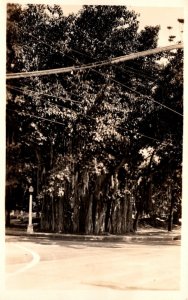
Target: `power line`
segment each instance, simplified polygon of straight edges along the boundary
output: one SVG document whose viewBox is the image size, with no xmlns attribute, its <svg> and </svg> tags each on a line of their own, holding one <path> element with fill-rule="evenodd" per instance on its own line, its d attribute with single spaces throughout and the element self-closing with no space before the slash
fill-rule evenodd
<svg viewBox="0 0 188 300">
<path fill-rule="evenodd" d="M 126 88 L 132 92 L 140 96 L 147 97 L 147 98 L 155 103 L 156 103 L 161 106 L 162 106 L 167 109 L 181 116 L 182 116 L 184 115 L 171 108 L 161 103 L 147 95 L 145 95 L 135 90 L 120 82 L 112 78 L 107 78 L 110 80 Z M 105 78 L 106 74 L 101 72 L 102 71 L 97 71 L 92 68 L 91 70 L 94 72 L 95 72 L 104 76 Z M 84 55 L 84 54 L 79 51 L 72 50 L 74 51 Z M 125 70 L 125 69 L 121 67 L 116 67 L 124 70 Z"/>
<path fill-rule="evenodd" d="M 25 95 L 32 96 L 36 96 L 34 95 L 38 96 L 47 95 L 45 94 L 34 92 L 32 91 L 27 89 L 27 90 L 22 89 L 11 86 L 6 86 L 9 88 L 13 90 L 18 91 L 23 94 Z M 74 110 L 69 107 L 69 108 L 59 104 L 52 102 L 48 100 L 42 99 L 44 103 L 45 102 L 46 102 L 55 108 L 57 107 L 62 108 L 66 110 L 68 109 L 69 110 L 75 112 L 75 110 Z M 56 99 L 59 97 L 52 96 L 50 97 L 55 97 Z"/>
<path fill-rule="evenodd" d="M 32 96 L 44 96 L 42 95 L 47 96 L 53 97 L 57 99 L 61 99 L 70 101 L 74 101 L 75 100 L 65 99 L 60 97 L 47 94 L 43 93 L 39 93 L 28 89 L 26 90 L 13 86 L 7 85 L 7 86 L 9 89 L 17 91 L 25 95 Z M 42 99 L 43 101 L 48 103 L 55 107 L 60 107 L 65 109 L 69 109 L 75 112 L 76 111 L 70 108 L 68 108 L 62 105 L 52 102 L 48 100 Z M 125 109 L 119 109 L 115 107 L 110 106 L 112 107 L 110 108 L 114 111 L 119 112 L 125 112 Z M 76 104 L 82 104 L 82 102 L 76 102 Z"/>
<path fill-rule="evenodd" d="M 145 97 L 153 102 L 158 104 L 158 105 L 162 106 L 167 109 L 181 116 L 182 116 L 184 115 L 163 104 L 162 103 L 155 100 L 149 96 L 147 95 L 145 95 L 135 90 L 120 82 L 112 78 L 107 78 L 110 80 L 126 88 L 135 94 L 139 95 L 140 96 Z M 92 70 L 95 72 L 100 74 L 104 76 L 106 76 L 106 74 L 95 70 Z"/>
<path fill-rule="evenodd" d="M 27 113 L 24 112 L 24 115 L 27 116 L 43 120 L 43 121 L 47 121 L 51 123 L 54 123 L 65 126 L 66 125 L 61 122 L 52 120 L 42 117 Z M 20 112 L 16 110 L 11 109 L 7 109 L 8 111 L 12 111 L 15 112 L 19 114 Z"/>
<path fill-rule="evenodd" d="M 140 96 L 146 97 L 150 100 L 177 114 L 181 116 L 183 116 L 182 114 L 165 105 L 160 102 L 157 101 L 150 97 L 151 96 L 144 95 L 137 91 L 116 80 L 112 78 L 109 78 L 110 80 L 115 82 L 125 87 L 132 92 Z M 143 55 L 142 54 L 153 50 L 157 51 L 161 49 L 168 49 L 175 46 L 177 48 L 179 48 L 179 46 L 183 47 L 182 43 L 177 45 L 172 45 L 165 47 L 161 47 L 150 50 L 148 50 L 136 53 L 136 54 L 140 54 L 142 56 L 145 56 L 145 54 Z M 124 56 L 122 56 L 118 58 L 112 58 L 111 61 L 123 58 L 130 57 L 131 55 L 135 55 L 135 53 Z M 106 76 L 107 75 L 103 73 L 95 70 L 94 71 L 92 66 L 92 69 L 93 71 L 103 75 L 104 76 Z M 86 55 L 77 50 L 69 49 L 71 50 L 78 53 L 82 55 Z M 41 42 L 48 46 L 54 50 L 54 49 L 52 46 L 45 42 Z M 31 36 L 36 39 L 37 38 L 30 33 Z M 74 60 L 76 60 L 75 59 L 69 56 L 68 57 L 70 58 Z M 99 63 L 93 63 L 94 65 L 97 64 L 97 67 Z M 53 97 L 52 95 L 46 94 L 48 96 Z M 29 73 L 34 73 L 32 72 L 26 72 Z M 108 63 L 110 63 L 109 60 Z M 61 99 L 65 100 L 62 98 L 61 98 Z M 63 54 L 65 55 L 64 52 Z M 67 67 L 70 68 L 72 67 Z M 67 68 L 62 68 L 65 69 Z M 37 71 L 40 72 L 42 71 Z M 60 53 L 62 53 L 61 51 Z M 87 64 L 86 66 L 88 66 Z M 76 66 L 75 68 L 77 68 Z M 121 68 L 120 66 L 119 68 Z M 55 68 L 54 70 L 56 70 Z M 17 74 L 19 74 L 18 72 Z M 72 101 L 74 101 L 73 99 Z"/>
<path fill-rule="evenodd" d="M 167 109 L 181 116 L 183 116 L 182 114 L 163 104 L 162 103 L 155 100 L 149 96 L 143 94 L 135 90 L 120 82 L 112 78 L 108 78 L 112 81 L 126 88 L 132 92 L 138 95 L 143 97 L 147 97 L 150 101 L 154 101 L 153 102 L 158 104 L 158 105 L 162 106 Z M 82 104 L 78 101 L 77 101 L 70 99 L 65 98 L 57 96 L 54 96 L 46 93 L 42 93 L 36 92 L 36 95 L 42 95 L 55 98 L 62 99 L 64 101 L 70 101 L 78 104 Z M 7 86 L 8 88 L 19 91 L 27 95 L 29 91 L 30 92 L 33 93 L 33 91 L 32 90 L 28 90 L 20 89 L 20 88 L 8 85 Z M 93 71 L 104 76 L 106 76 L 106 74 L 92 69 L 92 71 Z M 56 104 L 52 103 L 50 104 L 54 104 L 54 106 Z M 56 105 L 62 107 L 61 105 Z"/>
<path fill-rule="evenodd" d="M 157 78 L 152 77 L 148 75 L 144 72 L 142 70 L 138 70 L 137 68 L 137 70 L 131 67 L 127 66 L 125 67 L 127 68 L 125 68 L 118 66 L 114 66 L 117 68 L 123 71 L 130 73 L 134 73 L 136 76 L 145 78 L 154 83 L 156 82 Z"/>
<path fill-rule="evenodd" d="M 131 72 L 135 73 L 135 70 L 136 72 L 136 74 L 142 77 L 149 79 L 151 81 L 153 81 L 153 79 L 155 83 L 156 79 L 150 77 L 144 73 L 140 70 L 136 70 L 134 68 L 126 66 L 126 69 L 125 69 L 122 67 L 117 66 L 115 67 L 125 71 L 126 72 Z M 38 42 L 44 44 L 49 47 L 53 50 L 57 51 L 57 49 L 53 48 L 55 47 L 50 45 L 50 44 L 40 40 L 40 42 L 30 31 L 29 35 L 33 37 Z M 85 54 L 77 50 L 70 48 L 66 48 L 69 50 L 82 55 L 85 56 L 89 57 L 89 58 L 93 59 L 93 57 L 87 54 Z M 75 60 L 73 61 L 78 62 L 78 60 L 66 54 L 60 50 L 58 50 L 59 52 L 60 53 L 66 56 L 72 60 Z M 32 49 L 32 47 L 25 45 L 24 46 L 31 49 Z M 21 28 L 20 30 L 25 33 Z M 52 41 L 46 38 L 50 42 Z M 72 93 L 70 94 L 74 95 L 76 94 Z M 115 82 L 118 83 L 118 81 Z M 121 84 L 120 81 L 119 84 Z"/>
<path fill-rule="evenodd" d="M 31 117 L 45 121 L 52 123 L 53 123 L 64 126 L 66 125 L 61 122 L 52 120 L 51 120 L 47 118 L 42 117 L 27 113 L 24 113 L 25 116 L 27 116 Z M 170 145 L 170 143 L 162 142 L 159 140 L 155 138 L 151 137 L 147 135 L 145 135 L 137 131 L 135 134 L 137 134 L 145 138 L 156 141 L 162 143 L 160 144 Z M 129 129 L 125 128 L 124 128 L 120 126 L 115 126 L 116 130 L 118 128 L 132 133 L 134 131 Z M 84 115 L 79 113 L 79 115 L 86 117 L 84 118 L 88 118 L 94 120 L 95 120 L 95 118 L 87 116 Z M 20 112 L 16 110 L 11 109 L 7 109 L 9 111 L 11 111 L 15 112 L 19 114 Z"/>
<path fill-rule="evenodd" d="M 150 97 L 151 96 L 145 95 L 143 94 L 135 90 L 134 90 L 126 85 L 112 78 L 107 78 L 110 80 L 115 82 L 124 87 L 125 87 L 132 92 L 139 95 L 140 96 L 146 97 L 150 100 L 158 104 L 159 105 L 160 105 L 169 110 L 181 116 L 182 116 L 184 115 L 180 113 L 165 105 L 160 102 L 157 101 Z M 104 76 L 106 76 L 106 74 L 99 71 L 97 71 L 92 68 L 91 70 L 94 72 L 95 72 Z M 75 50 L 72 50 L 79 53 L 83 55 L 85 55 L 79 51 Z M 121 67 L 116 67 L 124 70 L 125 70 L 125 69 Z M 146 75 L 145 77 L 147 77 Z"/>
<path fill-rule="evenodd" d="M 159 140 L 155 138 L 149 136 L 141 133 L 137 131 L 135 134 L 137 134 L 145 138 L 155 141 L 160 142 L 162 144 L 168 145 L 171 143 L 162 142 Z M 119 129 L 123 129 L 127 131 L 131 132 L 133 131 L 119 126 L 118 127 Z"/>
<path fill-rule="evenodd" d="M 126 66 L 126 68 L 126 70 L 123 67 L 116 66 L 116 68 L 122 69 L 122 70 L 130 72 L 135 72 L 135 70 L 137 75 L 143 76 L 151 81 L 156 80 L 155 78 L 151 78 L 151 76 L 146 75 L 142 70 L 138 70 L 131 67 Z M 57 50 L 57 48 L 54 48 L 55 47 L 45 41 L 39 41 L 37 37 L 36 37 L 30 32 L 29 31 L 28 35 L 33 37 L 38 43 L 41 43 L 49 47 L 56 52 Z M 67 50 L 80 54 L 83 56 L 86 56 L 92 59 L 94 58 L 92 56 L 85 53 L 83 53 L 75 49 L 71 48 L 67 48 Z M 61 54 L 62 54 L 67 57 L 76 62 L 78 62 L 78 60 L 64 53 L 63 51 L 59 50 L 57 51 Z M 22 46 L 27 48 L 32 49 L 32 47 L 25 45 Z M 51 40 L 47 38 L 45 39 L 51 43 Z M 18 30 L 22 31 L 25 35 L 25 31 L 21 29 Z M 93 63 L 96 62 L 95 58 L 93 62 Z M 18 27 L 16 23 L 15 25 Z M 127 69 L 131 69 L 129 70 L 127 70 Z M 57 43 L 56 46 L 57 47 Z M 60 45 L 59 46 L 60 48 Z"/>
<path fill-rule="evenodd" d="M 65 125 L 61 122 L 56 121 L 52 120 L 42 117 L 37 116 L 32 114 L 25 113 L 25 115 L 39 119 L 41 119 L 45 121 L 48 121 L 52 123 L 56 123 L 60 125 L 64 125 L 63 126 Z M 143 134 L 139 132 L 137 132 L 135 133 L 143 137 L 147 138 L 151 140 L 157 141 L 163 144 L 168 144 L 170 143 L 161 142 L 161 141 L 157 139 Z M 85 114 L 77 113 L 82 116 L 83 116 L 87 119 L 95 120 L 95 118 L 89 116 L 83 115 Z M 9 86 L 7 86 L 15 90 L 17 90 L 21 92 L 27 92 L 21 89 Z M 119 126 L 114 126 L 117 128 L 121 129 L 131 132 L 133 131 Z M 19 111 L 10 109 L 6 109 L 10 111 L 16 111 L 14 112 L 20 113 Z M 55 106 L 56 104 L 52 103 L 51 104 Z M 63 106 L 59 105 L 56 106 L 59 106 L 64 108 Z M 31 91 L 30 89 L 29 91 Z M 42 93 L 41 95 L 43 95 Z M 45 93 L 44 95 L 46 95 Z M 120 111 L 122 111 L 121 109 Z"/>
<path fill-rule="evenodd" d="M 182 44 L 177 44 L 164 47 L 159 47 L 157 48 L 130 54 L 114 58 L 96 63 L 89 64 L 80 66 L 75 66 L 60 68 L 45 70 L 27 72 L 11 73 L 7 73 L 6 78 L 8 80 L 10 79 L 23 78 L 35 76 L 42 76 L 54 74 L 66 73 L 82 71 L 88 69 L 104 66 L 105 65 L 114 64 L 130 60 L 136 59 L 136 58 L 154 54 L 158 53 L 172 50 L 177 49 L 182 49 L 184 44 L 180 43 Z"/>
<path fill-rule="evenodd" d="M 142 70 L 135 69 L 131 67 L 126 66 L 126 69 L 122 67 L 118 66 L 114 66 L 118 69 L 122 70 L 126 72 L 136 73 L 137 76 L 140 76 L 145 78 L 153 82 L 153 83 L 157 80 L 156 78 L 152 78 L 144 73 Z M 77 53 L 82 55 L 85 56 L 89 57 L 93 59 L 92 57 L 77 50 L 73 49 L 68 49 L 70 50 Z M 61 51 L 58 51 L 62 54 L 70 58 L 75 61 L 77 61 L 77 60 L 70 56 L 66 54 Z M 50 48 L 51 46 L 51 49 L 55 50 L 54 47 L 53 47 L 47 43 L 42 41 L 41 43 L 45 43 L 44 44 L 49 46 Z M 25 45 L 22 46 L 30 49 L 32 49 L 32 47 Z M 76 94 L 71 92 L 72 93 L 68 92 L 72 95 L 79 96 L 77 95 Z M 36 38 L 32 35 L 31 33 L 32 37 Z M 49 95 L 47 96 L 51 96 L 51 97 L 53 96 Z"/>
<path fill-rule="evenodd" d="M 122 70 L 126 72 L 130 72 L 134 73 L 139 76 L 146 78 L 151 81 L 155 82 L 157 79 L 153 77 L 150 76 L 141 70 L 139 68 L 139 70 L 132 67 L 126 65 L 126 69 L 122 67 L 116 65 L 115 67 L 118 69 Z M 70 49 L 71 51 L 82 55 L 82 56 L 86 56 L 92 59 L 93 59 L 93 57 L 87 54 L 81 52 L 77 50 L 71 48 L 71 50 L 69 47 L 69 51 Z M 97 60 L 93 61 L 96 62 L 96 61 Z"/>
<path fill-rule="evenodd" d="M 184 115 L 180 113 L 165 105 L 160 102 L 159 102 L 156 100 L 155 100 L 149 96 L 147 95 L 145 95 L 135 90 L 134 90 L 126 85 L 112 78 L 109 78 L 110 80 L 115 82 L 122 86 L 126 87 L 127 89 L 136 94 L 140 96 L 147 97 L 147 98 L 155 103 L 156 103 L 161 106 L 162 106 L 167 109 L 181 116 L 182 116 Z M 103 74 L 101 75 L 106 76 L 106 74 L 99 71 L 97 71 L 92 68 L 91 69 L 91 70 L 99 74 Z M 86 55 L 80 52 L 81 51 L 74 50 L 72 50 L 80 54 L 84 55 Z M 118 68 L 122 69 L 126 71 L 124 68 L 115 66 Z M 146 77 L 148 76 L 144 75 L 142 76 Z"/>
<path fill-rule="evenodd" d="M 24 94 L 28 95 L 28 93 L 32 93 L 30 95 L 32 96 L 33 94 L 37 96 L 45 96 L 54 98 L 63 100 L 64 101 L 69 101 L 77 104 L 81 104 L 81 102 L 74 100 L 66 98 L 64 98 L 60 96 L 55 96 L 50 94 L 38 92 L 33 91 L 28 89 L 24 90 L 24 89 L 9 85 L 7 85 L 8 88 L 13 90 L 18 91 Z M 62 106 L 57 104 L 56 104 L 57 106 Z M 56 103 L 53 103 L 51 104 L 55 104 Z"/>
<path fill-rule="evenodd" d="M 109 78 L 110 80 L 115 82 L 125 87 L 132 92 L 140 96 L 146 97 L 150 100 L 159 105 L 162 106 L 167 109 L 181 116 L 183 116 L 184 115 L 180 113 L 167 106 L 156 100 L 155 100 L 149 96 L 143 94 L 135 90 L 134 90 L 126 85 L 112 78 Z M 64 69 L 64 70 L 68 69 L 72 72 L 73 71 L 72 68 L 76 68 L 77 71 L 78 67 L 65 67 L 67 68 L 53 69 L 49 71 L 57 70 L 61 70 Z M 103 73 L 95 70 L 93 70 L 93 65 L 96 66 L 95 63 L 91 65 L 87 65 L 85 66 L 90 66 L 89 68 L 95 72 L 96 72 L 103 75 L 104 76 L 106 76 L 107 75 Z M 38 72 L 44 72 L 46 71 L 35 71 L 37 72 L 33 72 L 15 73 L 11 73 L 14 74 L 31 74 Z M 157 49 L 170 47 L 172 46 L 166 46 L 168 47 L 164 47 L 156 48 Z M 78 101 L 70 100 L 69 101 L 80 103 Z M 43 94 L 52 97 L 54 96 L 47 94 Z M 143 52 L 139 52 L 137 53 L 147 52 L 145 51 L 141 51 Z M 181 44 L 179 44 L 175 46 L 179 46 Z M 131 56 L 129 55 L 128 55 L 124 57 Z M 82 68 L 84 67 L 79 67 L 79 69 Z M 22 76 L 20 77 L 25 77 L 25 76 L 20 75 Z M 57 98 L 60 98 L 64 100 L 64 99 L 60 97 Z M 152 50 L 147 50 L 147 51 L 151 51 Z M 26 76 L 26 77 L 30 77 L 31 76 Z M 9 79 L 12 78 L 11 76 Z M 60 73 L 62 72 L 57 72 Z M 13 77 L 16 78 L 18 77 Z M 171 45 L 173 46 L 175 45 Z M 79 52 L 78 50 L 77 52 Z M 53 74 L 55 74 L 54 72 Z M 45 75 L 44 73 L 43 75 Z M 20 78 L 19 76 L 18 78 Z M 88 70 L 88 67 L 87 68 Z"/>
<path fill-rule="evenodd" d="M 111 80 L 125 87 L 131 91 L 132 92 L 139 95 L 139 96 L 143 96 L 148 98 L 148 99 L 152 101 L 177 114 L 181 116 L 183 116 L 182 114 L 163 104 L 146 95 L 144 95 L 140 93 L 135 90 L 132 89 L 124 84 L 123 84 L 116 80 L 111 78 Z M 154 50 L 155 50 L 163 48 L 168 48 L 169 50 L 169 47 L 176 46 L 176 48 L 178 48 L 177 46 L 182 45 L 181 48 L 183 48 L 183 44 L 179 44 L 177 45 L 172 45 L 165 47 L 161 47 L 153 49 Z M 43 41 L 40 43 L 42 43 L 48 46 L 54 50 L 55 50 L 54 47 Z M 82 55 L 86 55 L 79 51 L 78 50 L 70 49 L 70 50 L 80 54 Z M 78 61 L 71 57 L 65 54 L 61 51 L 57 50 L 61 53 L 76 61 Z M 38 39 L 31 33 L 28 34 L 30 35 L 38 41 Z M 141 53 L 150 51 L 152 50 L 145 50 L 147 51 L 138 52 L 138 54 Z M 103 73 L 98 71 L 99 74 L 102 74 L 103 76 L 107 76 Z M 122 57 L 118 57 L 120 58 L 125 57 L 127 56 L 120 56 Z M 97 71 L 92 68 L 93 71 L 96 72 L 97 72 Z M 135 54 L 129 54 L 130 55 L 126 55 L 128 56 L 133 55 Z M 112 60 L 117 59 L 117 58 L 112 58 Z M 122 68 L 123 69 L 122 67 L 118 67 L 118 68 Z M 32 47 L 26 46 L 30 48 Z M 90 57 L 89 56 L 89 55 L 86 56 Z M 52 95 L 47 95 L 50 96 Z"/>
<path fill-rule="evenodd" d="M 154 101 L 153 102 L 158 104 L 158 105 L 162 106 L 167 109 L 181 116 L 183 116 L 182 114 L 163 104 L 162 103 L 155 100 L 149 96 L 143 94 L 135 90 L 120 82 L 112 78 L 108 78 L 112 81 L 126 88 L 132 92 L 138 95 L 143 97 L 147 97 L 150 101 Z M 70 101 L 74 103 L 81 104 L 79 101 L 77 101 L 70 99 L 65 98 L 57 96 L 54 96 L 46 93 L 42 93 L 36 92 L 36 95 L 42 95 L 55 98 L 62 99 L 64 101 Z M 8 88 L 19 91 L 25 94 L 28 94 L 28 92 L 34 93 L 33 92 L 32 90 L 28 90 L 20 89 L 20 88 L 8 85 L 7 86 Z M 92 71 L 93 71 L 104 76 L 106 76 L 106 74 L 92 69 Z M 58 105 L 56 106 L 60 106 L 62 105 Z M 52 104 L 54 104 L 53 102 Z"/>
<path fill-rule="evenodd" d="M 42 119 L 43 121 L 47 121 L 52 123 L 56 123 L 64 126 L 65 125 L 61 122 L 50 120 L 46 118 L 41 117 L 25 113 L 27 114 L 24 114 L 35 118 Z M 64 99 L 64 98 L 51 95 L 47 94 L 44 94 L 40 93 L 40 95 L 45 95 L 50 97 L 59 98 L 63 100 L 66 100 L 78 103 L 80 104 L 80 102 L 68 99 Z M 109 61 L 104 62 L 106 61 L 101 62 L 102 63 L 107 65 L 108 64 L 113 63 L 117 63 L 120 61 L 115 62 L 112 61 L 119 58 L 114 58 Z M 137 132 L 140 136 L 145 137 L 149 139 L 154 140 L 160 142 L 159 140 L 156 139 L 145 135 L 141 133 Z M 135 93 L 135 92 L 139 93 L 138 92 L 117 81 L 114 80 L 117 83 L 122 85 L 128 89 Z M 89 70 L 90 66 L 89 68 L 90 65 L 83 65 L 80 67 L 75 67 L 76 69 L 72 71 L 78 70 L 78 68 L 82 68 L 82 67 L 86 68 L 86 66 Z M 99 66 L 100 62 L 99 63 L 94 63 L 94 66 L 92 63 L 92 68 Z M 69 56 L 62 52 L 60 52 L 64 55 L 76 61 L 75 59 Z M 50 45 L 44 42 L 41 42 L 47 45 L 51 48 L 53 49 L 54 48 Z M 28 90 L 24 92 L 32 92 L 33 94 L 33 91 L 26 89 Z M 126 58 L 126 56 L 121 56 L 120 59 Z M 177 44 L 176 47 L 173 49 L 178 48 L 183 48 L 183 46 L 181 47 L 177 47 Z M 82 53 L 78 51 L 74 50 L 73 51 L 80 53 Z M 161 105 L 162 104 L 156 101 L 155 102 Z M 88 116 L 87 116 L 88 118 L 93 119 L 95 119 Z M 139 95 L 145 96 L 147 95 L 142 95 L 140 92 Z M 123 128 L 127 131 L 131 131 L 130 130 Z M 104 76 L 106 76 L 106 74 L 102 73 Z M 27 46 L 25 47 L 32 48 L 28 46 Z M 12 75 L 10 74 L 12 73 L 8 74 L 6 75 Z M 163 106 L 167 108 L 164 104 Z M 19 112 L 15 110 L 18 114 Z M 167 50 L 162 50 L 165 51 L 169 51 Z M 135 59 L 133 58 L 128 58 L 131 59 Z M 124 68 L 119 67 L 122 69 Z M 161 142 L 163 145 L 164 143 Z M 139 53 L 140 52 L 136 53 L 139 54 Z M 149 54 L 148 54 L 146 55 L 151 55 Z M 145 56 L 143 55 L 142 55 L 140 56 Z M 69 67 L 67 68 L 72 68 L 70 67 Z M 17 73 L 15 74 L 20 74 L 18 73 Z M 11 79 L 9 78 L 8 78 L 6 79 Z M 152 99 L 151 99 L 149 100 L 154 100 Z M 174 110 L 170 109 L 171 110 L 173 111 Z M 32 36 L 34 37 L 33 34 Z M 124 70 L 126 71 L 125 68 Z M 40 42 L 39 40 L 38 42 Z M 156 49 L 158 49 L 157 47 Z M 147 51 L 149 51 L 148 49 Z M 156 53 L 158 53 L 157 51 Z M 85 55 L 84 53 L 83 55 Z M 133 53 L 132 55 L 134 55 Z M 55 68 L 54 70 L 56 70 Z M 27 73 L 29 73 L 28 71 Z M 100 73 L 99 71 L 98 73 Z M 12 74 L 14 74 L 13 72 Z M 112 80 L 114 79 L 110 79 Z M 19 90 L 21 90 L 20 88 Z M 22 91 L 24 91 L 23 89 Z M 85 115 L 84 117 L 86 117 Z M 146 76 L 145 77 L 146 79 Z"/>
</svg>

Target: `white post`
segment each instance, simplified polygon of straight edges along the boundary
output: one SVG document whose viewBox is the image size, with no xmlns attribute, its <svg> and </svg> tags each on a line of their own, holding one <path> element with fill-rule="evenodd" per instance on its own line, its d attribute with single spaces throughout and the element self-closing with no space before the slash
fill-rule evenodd
<svg viewBox="0 0 188 300">
<path fill-rule="evenodd" d="M 29 191 L 30 194 L 29 199 L 29 221 L 27 229 L 27 233 L 32 234 L 33 232 L 32 217 L 32 198 L 33 188 L 34 187 L 30 186 Z"/>
</svg>

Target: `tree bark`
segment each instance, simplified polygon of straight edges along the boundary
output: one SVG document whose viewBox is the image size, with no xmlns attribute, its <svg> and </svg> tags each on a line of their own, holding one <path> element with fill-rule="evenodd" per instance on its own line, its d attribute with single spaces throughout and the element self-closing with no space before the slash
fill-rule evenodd
<svg viewBox="0 0 188 300">
<path fill-rule="evenodd" d="M 122 199 L 121 200 L 121 234 L 127 233 L 126 232 L 127 216 L 127 210 L 128 208 L 126 200 L 126 196 Z"/>
<path fill-rule="evenodd" d="M 89 203 L 86 215 L 85 229 L 85 233 L 88 234 L 92 234 L 93 232 L 93 228 L 92 213 L 93 198 L 93 194 L 89 195 L 91 196 L 87 195 L 89 196 Z"/>
<path fill-rule="evenodd" d="M 110 230 L 110 223 L 109 225 L 110 221 L 111 209 L 112 204 L 112 200 L 110 199 L 109 199 L 108 198 L 107 203 L 105 219 L 105 232 L 109 232 Z"/>
<path fill-rule="evenodd" d="M 10 225 L 10 210 L 8 209 L 6 209 L 5 213 L 5 217 L 6 227 L 10 227 L 11 223 Z"/>
<path fill-rule="evenodd" d="M 55 213 L 54 198 L 52 194 L 51 198 L 52 204 L 51 202 L 52 206 L 52 230 L 54 233 L 55 229 Z"/>
<path fill-rule="evenodd" d="M 169 190 L 168 194 L 170 202 L 169 214 L 168 223 L 168 231 L 172 231 L 173 227 L 173 212 L 174 206 L 172 192 L 171 183 L 169 186 Z"/>
<path fill-rule="evenodd" d="M 132 216 L 132 205 L 130 197 L 130 193 L 128 196 L 127 194 L 127 212 L 126 227 L 126 232 L 129 233 L 133 231 L 133 227 Z"/>
<path fill-rule="evenodd" d="M 59 208 L 58 212 L 59 210 L 58 223 L 58 232 L 63 233 L 64 233 L 64 217 L 63 202 L 63 197 L 59 197 Z"/>
<path fill-rule="evenodd" d="M 140 213 L 138 210 L 136 213 L 135 219 L 133 223 L 133 231 L 136 232 L 138 228 L 138 224 Z"/>
</svg>

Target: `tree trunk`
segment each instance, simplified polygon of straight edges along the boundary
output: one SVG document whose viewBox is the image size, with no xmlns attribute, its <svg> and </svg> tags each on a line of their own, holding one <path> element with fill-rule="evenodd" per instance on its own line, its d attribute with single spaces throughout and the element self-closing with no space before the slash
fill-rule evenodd
<svg viewBox="0 0 188 300">
<path fill-rule="evenodd" d="M 63 233 L 64 233 L 64 217 L 63 202 L 63 197 L 59 197 L 59 205 L 58 209 L 59 207 L 58 213 L 59 211 L 58 216 L 58 232 Z"/>
<path fill-rule="evenodd" d="M 128 196 L 127 194 L 127 211 L 126 226 L 126 232 L 128 233 L 133 232 L 133 228 L 132 215 L 132 205 L 130 197 L 130 193 Z"/>
<path fill-rule="evenodd" d="M 93 195 L 92 208 L 92 223 L 93 233 L 95 233 L 96 229 L 96 213 L 97 201 L 95 197 L 95 195 Z"/>
<path fill-rule="evenodd" d="M 117 209 L 116 217 L 117 215 L 117 226 L 116 233 L 118 234 L 122 234 L 122 216 L 121 205 L 121 201 L 119 198 L 118 202 Z"/>
<path fill-rule="evenodd" d="M 96 234 L 100 234 L 104 233 L 105 229 L 105 205 L 103 201 L 103 196 L 102 196 L 98 199 L 97 199 L 96 203 L 96 207 L 95 224 L 95 229 L 94 233 Z"/>
<path fill-rule="evenodd" d="M 52 229 L 52 218 L 51 201 L 51 197 L 50 197 L 46 195 L 43 199 L 42 202 L 42 207 L 41 224 L 41 230 L 47 231 L 51 231 Z"/>
<path fill-rule="evenodd" d="M 105 219 L 105 232 L 109 232 L 110 230 L 110 223 L 109 225 L 110 221 L 111 209 L 112 204 L 112 200 L 110 199 L 107 200 L 107 205 Z"/>
<path fill-rule="evenodd" d="M 38 163 L 36 174 L 36 199 L 39 199 L 37 197 L 39 194 L 39 185 L 40 179 L 39 181 L 40 172 L 39 165 Z M 39 218 L 40 214 L 39 215 L 40 208 L 39 201 L 37 201 L 37 206 L 36 217 Z"/>
<path fill-rule="evenodd" d="M 11 223 L 10 225 L 10 212 L 12 212 L 8 209 L 6 209 L 6 210 L 5 214 L 6 213 L 5 217 L 6 227 L 10 227 Z"/>
<path fill-rule="evenodd" d="M 55 212 L 54 207 L 55 209 L 54 204 L 54 199 L 53 194 L 51 198 L 52 204 L 52 229 L 53 233 L 55 230 Z"/>
<path fill-rule="evenodd" d="M 122 199 L 121 200 L 121 234 L 125 234 L 127 230 L 126 231 L 127 217 L 127 210 L 128 208 L 126 200 L 126 196 Z"/>
<path fill-rule="evenodd" d="M 79 233 L 79 206 L 80 196 L 80 192 L 81 192 L 79 188 L 78 188 L 77 192 L 76 192 L 74 204 L 73 211 L 72 221 L 73 223 L 73 233 Z"/>
<path fill-rule="evenodd" d="M 92 234 L 93 232 L 93 228 L 92 213 L 93 198 L 93 194 L 92 193 L 89 197 L 89 201 L 88 199 L 89 203 L 88 208 L 86 216 L 85 229 L 85 233 L 88 234 Z"/>
<path fill-rule="evenodd" d="M 169 190 L 168 194 L 170 203 L 169 213 L 168 224 L 168 231 L 172 231 L 173 227 L 173 212 L 174 206 L 172 194 L 171 183 L 169 186 Z"/>
<path fill-rule="evenodd" d="M 138 224 L 140 213 L 138 210 L 136 213 L 135 219 L 133 223 L 133 231 L 136 232 L 138 228 Z"/>
</svg>

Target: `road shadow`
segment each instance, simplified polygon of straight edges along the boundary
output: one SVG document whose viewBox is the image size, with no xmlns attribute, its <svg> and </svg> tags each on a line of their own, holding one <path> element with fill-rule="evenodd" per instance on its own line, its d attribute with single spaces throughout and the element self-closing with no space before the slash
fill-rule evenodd
<svg viewBox="0 0 188 300">
<path fill-rule="evenodd" d="M 103 241 L 89 240 L 91 241 L 77 240 L 68 239 L 70 240 L 63 239 L 51 238 L 44 237 L 22 236 L 9 236 L 7 240 L 7 242 L 30 242 L 42 245 L 48 245 L 46 246 L 55 245 L 66 247 L 69 248 L 84 248 L 88 247 L 117 248 L 121 248 L 125 245 L 127 244 L 132 245 L 136 245 L 165 246 L 181 246 L 181 241 L 179 240 L 169 240 L 157 239 L 152 240 L 151 238 L 147 239 L 146 238 L 142 239 L 132 239 L 125 241 L 115 241 L 117 240 L 111 241 L 109 240 Z"/>
</svg>

